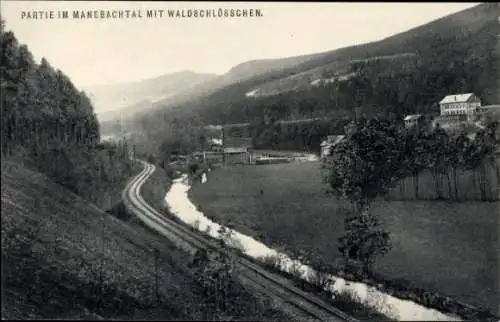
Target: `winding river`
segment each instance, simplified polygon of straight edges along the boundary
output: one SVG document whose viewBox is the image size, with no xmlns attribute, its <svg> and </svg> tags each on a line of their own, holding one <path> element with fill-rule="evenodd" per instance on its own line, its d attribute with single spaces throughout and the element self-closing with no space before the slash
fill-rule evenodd
<svg viewBox="0 0 500 322">
<path fill-rule="evenodd" d="M 365 305 L 373 308 L 388 317 L 396 320 L 429 321 L 462 321 L 458 317 L 445 314 L 433 309 L 425 307 L 414 302 L 397 298 L 382 292 L 374 287 L 361 283 L 348 281 L 342 278 L 330 275 L 332 283 L 328 290 L 333 294 L 348 293 Z M 188 197 L 188 192 L 191 187 L 188 182 L 186 175 L 175 180 L 166 195 L 165 200 L 171 213 L 187 224 L 207 233 L 215 238 L 219 237 L 218 231 L 221 226 L 207 218 L 203 213 L 198 210 Z M 228 243 L 233 247 L 238 248 L 248 255 L 256 259 L 261 259 L 269 256 L 280 257 L 281 269 L 285 271 L 298 270 L 304 280 L 308 280 L 313 272 L 312 268 L 292 259 L 286 255 L 268 247 L 264 244 L 246 235 L 234 231 Z M 202 184 L 209 180 L 205 172 L 202 176 Z"/>
</svg>

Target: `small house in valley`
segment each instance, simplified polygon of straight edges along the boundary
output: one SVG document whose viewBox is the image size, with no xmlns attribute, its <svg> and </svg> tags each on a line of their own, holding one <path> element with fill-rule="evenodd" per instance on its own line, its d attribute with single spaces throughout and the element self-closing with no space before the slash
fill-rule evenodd
<svg viewBox="0 0 500 322">
<path fill-rule="evenodd" d="M 406 129 L 411 130 L 409 129 L 424 132 L 429 130 L 431 126 L 431 121 L 430 123 L 431 116 L 429 115 L 417 114 L 413 114 L 411 115 L 407 115 L 404 119 L 404 124 Z"/>
<path fill-rule="evenodd" d="M 423 115 L 419 114 L 412 114 L 414 115 L 409 115 L 404 118 L 405 126 L 407 128 L 411 128 L 416 126 L 422 123 L 423 119 L 424 119 Z"/>
<path fill-rule="evenodd" d="M 225 148 L 224 149 L 224 154 L 223 158 L 225 166 L 226 165 L 236 165 L 241 164 L 239 165 L 250 164 L 251 162 L 251 155 L 248 147 L 227 147 Z"/>
<path fill-rule="evenodd" d="M 249 130 L 249 126 L 248 122 L 243 124 L 234 124 L 224 125 L 222 128 L 223 165 L 251 164 L 251 150 L 253 146 L 252 138 Z"/>
</svg>

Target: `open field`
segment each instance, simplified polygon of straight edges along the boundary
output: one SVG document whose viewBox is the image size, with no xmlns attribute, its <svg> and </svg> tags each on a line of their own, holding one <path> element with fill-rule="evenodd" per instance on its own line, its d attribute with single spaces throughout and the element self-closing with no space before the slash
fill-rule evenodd
<svg viewBox="0 0 500 322">
<path fill-rule="evenodd" d="M 376 272 L 386 278 L 404 280 L 413 286 L 446 294 L 488 309 L 494 313 L 498 312 L 498 297 L 499 203 L 488 202 L 404 201 L 379 200 L 374 206 L 373 211 L 382 217 L 393 238 L 393 250 L 376 264 Z M 231 223 L 236 230 L 254 237 L 269 245 L 276 246 L 285 245 L 289 247 L 314 251 L 331 263 L 339 256 L 337 238 L 343 234 L 343 221 L 350 208 L 346 202 L 324 194 L 325 185 L 321 181 L 319 162 L 310 163 L 249 166 L 220 168 L 208 173 L 208 183 L 194 185 L 190 192 L 192 199 L 207 216 L 222 224 Z"/>
<path fill-rule="evenodd" d="M 210 309 L 203 308 L 205 296 L 204 291 L 196 282 L 188 266 L 191 260 L 190 256 L 174 247 L 168 240 L 131 221 L 117 219 L 56 184 L 49 178 L 39 173 L 30 171 L 15 163 L 2 162 L 1 184 L 2 268 L 2 319 L 88 319 L 199 320 L 210 318 Z M 251 319 L 257 312 L 243 298 L 241 313 L 223 312 L 227 318 Z M 271 310 L 263 313 L 262 319 L 283 320 L 283 316 Z M 157 255 L 158 303 L 155 294 L 155 251 Z"/>
</svg>

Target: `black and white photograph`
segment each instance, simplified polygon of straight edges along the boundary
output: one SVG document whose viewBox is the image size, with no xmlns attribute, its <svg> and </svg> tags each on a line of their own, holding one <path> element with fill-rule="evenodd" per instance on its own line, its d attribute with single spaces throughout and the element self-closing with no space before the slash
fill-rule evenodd
<svg viewBox="0 0 500 322">
<path fill-rule="evenodd" d="M 500 321 L 500 4 L 496 2 L 408 2 L 42 1 L 5 0 L 0 2 L 1 206 L 1 320 L 251 321 Z"/>
</svg>

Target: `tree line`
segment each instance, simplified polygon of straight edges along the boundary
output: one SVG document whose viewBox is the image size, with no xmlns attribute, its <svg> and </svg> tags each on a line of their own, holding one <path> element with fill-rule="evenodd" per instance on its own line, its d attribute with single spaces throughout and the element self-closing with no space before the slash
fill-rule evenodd
<svg viewBox="0 0 500 322">
<path fill-rule="evenodd" d="M 87 146 L 99 142 L 99 127 L 91 103 L 87 96 L 76 88 L 69 78 L 62 71 L 54 69 L 44 57 L 38 65 L 34 60 L 33 56 L 26 45 L 20 45 L 12 31 L 3 32 L 5 26 L 2 26 L 1 41 L 2 49 L 1 80 L 2 94 L 2 154 L 10 155 L 14 147 L 35 148 L 44 149 L 58 142 L 66 145 Z"/>
<path fill-rule="evenodd" d="M 348 258 L 352 258 L 364 263 L 365 272 L 369 272 L 375 258 L 388 252 L 391 246 L 390 234 L 382 228 L 380 219 L 370 212 L 370 208 L 375 199 L 388 194 L 403 178 L 411 176 L 417 181 L 421 172 L 427 170 L 432 173 L 434 188 L 439 198 L 445 188 L 443 177 L 446 177 L 447 187 L 451 190 L 451 183 L 458 180 L 457 169 L 477 171 L 482 200 L 487 200 L 485 167 L 489 165 L 495 170 L 497 189 L 500 181 L 498 165 L 495 154 L 499 146 L 497 122 L 493 122 L 486 128 L 479 131 L 471 141 L 464 133 L 452 138 L 442 129 L 438 127 L 429 133 L 417 131 L 408 131 L 397 123 L 375 118 L 363 118 L 357 122 L 352 122 L 347 129 L 345 139 L 333 148 L 332 156 L 324 162 L 325 174 L 324 179 L 330 189 L 330 193 L 349 200 L 355 208 L 354 215 L 346 219 L 345 224 L 346 234 L 341 239 L 340 251 Z M 450 191 L 450 195 L 458 198 L 458 191 Z M 498 194 L 493 198 L 498 201 Z M 455 190 L 460 186 L 455 184 Z"/>
<path fill-rule="evenodd" d="M 0 42 L 2 50 L 0 69 L 0 83 L 2 96 L 1 139 L 2 158 L 21 157 L 24 162 L 51 176 L 61 184 L 74 191 L 97 202 L 104 188 L 130 175 L 131 165 L 128 160 L 128 148 L 126 143 L 114 144 L 99 144 L 100 136 L 99 125 L 90 100 L 84 92 L 77 89 L 69 77 L 60 70 L 54 69 L 44 57 L 38 64 L 27 46 L 19 43 L 14 33 L 5 29 L 5 23 L 2 19 L 1 25 Z"/>
<path fill-rule="evenodd" d="M 484 129 L 479 130 L 472 138 L 463 131 L 456 136 L 450 135 L 439 127 L 430 133 L 413 132 L 406 136 L 405 153 L 406 157 L 401 165 L 403 177 L 411 177 L 413 181 L 413 188 L 416 199 L 421 199 L 420 180 L 423 174 L 424 180 L 426 173 L 432 177 L 433 188 L 437 199 L 450 199 L 458 201 L 467 198 L 466 191 L 460 190 L 472 190 L 474 200 L 477 190 L 479 194 L 478 199 L 482 201 L 498 200 L 497 188 L 500 183 L 500 174 L 498 164 L 496 160 L 495 151 L 498 145 L 498 122 L 492 122 Z M 472 177 L 472 187 L 467 186 L 469 177 Z M 406 189 L 404 180 L 399 188 Z"/>
</svg>

